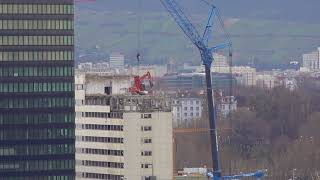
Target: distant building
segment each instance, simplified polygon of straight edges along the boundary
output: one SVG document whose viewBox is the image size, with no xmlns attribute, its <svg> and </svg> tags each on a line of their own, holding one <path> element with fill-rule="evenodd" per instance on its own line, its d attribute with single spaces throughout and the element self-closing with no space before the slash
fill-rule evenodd
<svg viewBox="0 0 320 180">
<path fill-rule="evenodd" d="M 205 74 L 203 73 L 183 73 L 181 74 L 174 74 L 168 75 L 161 77 L 159 81 L 160 85 L 163 89 L 174 90 L 182 90 L 195 91 L 202 90 L 206 88 L 205 79 Z M 230 75 L 231 74 L 219 73 L 212 73 L 212 85 L 214 89 L 225 89 L 229 88 L 231 84 L 235 84 L 236 82 L 235 78 Z"/>
<path fill-rule="evenodd" d="M 218 54 L 215 53 L 213 56 L 214 60 L 212 64 L 212 66 L 215 70 L 215 72 L 219 72 L 223 71 L 225 68 L 229 68 L 230 67 L 228 62 L 228 58 L 225 56 Z M 223 69 L 223 70 L 220 70 L 220 68 Z M 225 73 L 227 73 L 226 71 Z"/>
<path fill-rule="evenodd" d="M 230 74 L 232 71 L 233 76 L 237 79 L 237 83 L 246 86 L 255 86 L 256 84 L 256 69 L 248 66 L 234 66 L 231 68 L 228 66 L 223 66 L 215 67 L 215 65 L 212 69 L 213 72 L 218 73 L 223 73 Z"/>
<path fill-rule="evenodd" d="M 268 89 L 272 89 L 276 86 L 276 82 L 277 80 L 275 76 L 268 74 L 260 74 L 258 75 L 257 76 L 257 86 L 261 88 Z"/>
<path fill-rule="evenodd" d="M 130 68 L 129 70 L 130 74 L 135 75 L 143 76 L 146 72 L 150 72 L 151 76 L 154 77 L 161 77 L 165 75 L 168 71 L 167 72 L 168 67 L 165 65 L 140 65 L 139 67 L 135 66 Z"/>
<path fill-rule="evenodd" d="M 101 74 L 84 74 L 77 75 L 75 80 L 76 86 L 76 146 L 76 180 L 106 179 L 119 180 L 139 180 L 162 179 L 172 179 L 173 174 L 172 119 L 171 107 L 166 98 L 158 96 L 138 96 L 128 95 L 124 89 L 128 89 L 130 82 L 128 76 L 123 76 Z"/>
<path fill-rule="evenodd" d="M 174 126 L 176 127 L 180 127 L 181 126 L 186 125 L 194 120 L 201 119 L 202 115 L 203 107 L 203 98 L 197 97 L 182 97 L 178 98 L 173 98 L 171 102 L 172 104 L 172 109 Z"/>
<path fill-rule="evenodd" d="M 316 51 L 309 53 L 303 55 L 303 66 L 304 68 L 308 68 L 310 70 L 319 70 L 320 68 L 320 46 Z"/>
<path fill-rule="evenodd" d="M 119 53 L 112 53 L 110 56 L 109 65 L 110 63 L 110 68 L 121 69 L 125 68 L 124 67 L 124 63 L 125 57 L 123 54 Z"/>
<path fill-rule="evenodd" d="M 234 96 L 224 96 L 226 97 L 221 97 L 219 100 L 217 108 L 218 112 L 221 116 L 222 117 L 226 117 L 231 113 L 237 110 L 237 101 Z"/>
</svg>

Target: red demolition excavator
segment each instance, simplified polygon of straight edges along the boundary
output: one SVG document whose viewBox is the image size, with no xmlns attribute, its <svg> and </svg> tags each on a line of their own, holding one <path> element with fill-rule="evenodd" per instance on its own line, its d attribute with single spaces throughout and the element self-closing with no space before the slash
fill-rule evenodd
<svg viewBox="0 0 320 180">
<path fill-rule="evenodd" d="M 152 88 L 153 86 L 152 77 L 149 71 L 147 73 L 140 77 L 141 76 L 134 76 L 134 84 L 133 86 L 129 88 L 129 92 L 134 95 L 145 95 L 152 94 Z M 148 86 L 144 83 L 147 81 L 149 82 L 149 86 Z"/>
</svg>

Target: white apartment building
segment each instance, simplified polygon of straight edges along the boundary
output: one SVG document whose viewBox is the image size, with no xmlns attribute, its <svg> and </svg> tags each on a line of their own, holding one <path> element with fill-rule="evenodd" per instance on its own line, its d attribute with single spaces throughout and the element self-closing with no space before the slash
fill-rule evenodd
<svg viewBox="0 0 320 180">
<path fill-rule="evenodd" d="M 181 97 L 183 98 L 173 98 L 171 102 L 172 104 L 172 109 L 174 126 L 177 127 L 185 125 L 192 122 L 194 120 L 201 119 L 203 111 L 203 99 L 199 98 L 184 97 L 186 98 Z"/>
<path fill-rule="evenodd" d="M 115 180 L 151 180 L 155 179 L 160 180 L 167 180 L 172 179 L 173 175 L 172 132 L 172 117 L 171 108 L 167 100 L 163 97 L 147 96 L 134 96 L 126 94 L 124 87 L 128 88 L 128 77 L 124 76 L 89 75 L 78 74 L 75 79 L 76 87 L 76 180 L 110 179 Z M 104 87 L 110 87 L 111 94 L 107 95 Z"/>
<path fill-rule="evenodd" d="M 217 111 L 222 117 L 226 117 L 231 113 L 237 110 L 237 101 L 235 97 L 233 96 L 224 96 L 219 99 L 219 103 L 216 105 L 218 105 L 217 110 L 219 111 Z"/>
<path fill-rule="evenodd" d="M 260 74 L 258 75 L 257 76 L 257 86 L 261 88 L 268 89 L 272 89 L 276 86 L 276 82 L 277 80 L 275 76 L 270 74 Z"/>
<path fill-rule="evenodd" d="M 316 50 L 318 51 L 310 52 L 312 53 L 303 54 L 303 63 L 302 63 L 304 68 L 306 68 L 310 70 L 319 70 L 320 68 L 320 47 Z"/>
<path fill-rule="evenodd" d="M 124 64 L 125 56 L 122 54 L 117 52 L 115 53 L 111 53 L 109 62 L 110 66 L 110 68 L 115 69 L 122 69 L 124 68 Z"/>
</svg>

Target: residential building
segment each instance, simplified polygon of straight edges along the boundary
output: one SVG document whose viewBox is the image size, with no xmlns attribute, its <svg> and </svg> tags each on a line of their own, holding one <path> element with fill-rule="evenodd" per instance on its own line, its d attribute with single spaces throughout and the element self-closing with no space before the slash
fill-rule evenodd
<svg viewBox="0 0 320 180">
<path fill-rule="evenodd" d="M 217 104 L 217 110 L 219 111 L 217 111 L 221 117 L 226 117 L 231 113 L 237 110 L 237 101 L 235 97 L 233 96 L 226 96 L 219 98 L 219 102 Z"/>
<path fill-rule="evenodd" d="M 173 117 L 174 127 L 178 127 L 185 126 L 193 122 L 202 118 L 203 108 L 203 98 L 199 97 L 175 97 L 177 98 L 172 98 L 171 102 L 172 104 L 172 109 Z"/>
<path fill-rule="evenodd" d="M 261 74 L 257 75 L 257 86 L 261 88 L 269 89 L 273 89 L 276 85 L 277 84 L 276 81 L 277 81 L 276 77 L 270 74 Z"/>
<path fill-rule="evenodd" d="M 1 0 L 0 5 L 0 180 L 74 180 L 75 171 L 74 124 L 74 35 L 74 0 L 56 0 L 52 1 L 44 0 Z"/>
<path fill-rule="evenodd" d="M 303 54 L 303 67 L 308 69 L 311 70 L 319 70 L 320 68 L 320 47 L 316 50 L 318 51 L 310 52 L 312 53 Z"/>
<path fill-rule="evenodd" d="M 125 56 L 123 54 L 116 52 L 112 53 L 111 53 L 109 62 L 110 66 L 110 68 L 115 69 L 122 69 L 124 68 L 124 64 Z"/>
<path fill-rule="evenodd" d="M 166 98 L 158 96 L 136 96 L 128 94 L 122 89 L 127 89 L 130 84 L 130 77 L 124 76 L 96 75 L 81 74 L 76 76 L 76 127 L 76 168 L 77 180 L 95 179 L 130 180 L 148 180 L 153 178 L 160 179 L 172 179 L 173 174 L 172 133 L 172 116 L 170 104 Z M 106 93 L 103 82 L 107 83 L 106 87 L 110 87 L 111 93 Z"/>
</svg>

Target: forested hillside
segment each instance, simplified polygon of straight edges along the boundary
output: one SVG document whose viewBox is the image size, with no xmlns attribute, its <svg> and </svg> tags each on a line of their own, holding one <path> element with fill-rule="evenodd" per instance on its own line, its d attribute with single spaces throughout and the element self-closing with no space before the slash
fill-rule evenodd
<svg viewBox="0 0 320 180">
<path fill-rule="evenodd" d="M 87 59 L 99 60 L 107 58 L 109 53 L 113 51 L 120 51 L 126 54 L 129 63 L 134 57 L 137 50 L 138 28 L 139 16 L 141 19 L 141 48 L 143 52 L 145 63 L 161 63 L 170 58 L 174 58 L 179 62 L 188 62 L 199 63 L 199 57 L 197 51 L 184 36 L 164 10 L 159 1 L 154 1 L 140 0 L 143 2 L 141 6 L 138 5 L 138 1 L 123 1 L 110 0 L 106 1 L 98 0 L 96 3 L 86 3 L 77 5 L 77 41 L 78 53 Z M 320 30 L 320 26 L 317 22 L 320 12 L 316 8 L 320 6 L 320 1 L 314 0 L 301 1 L 297 0 L 265 1 L 243 0 L 236 1 L 230 0 L 216 1 L 221 10 L 227 25 L 227 30 L 231 33 L 234 46 L 235 56 L 234 60 L 236 64 L 246 64 L 255 61 L 265 66 L 285 64 L 292 60 L 296 60 L 300 61 L 302 53 L 310 52 L 320 44 L 320 35 L 317 34 Z M 197 0 L 186 0 L 180 1 L 184 8 L 188 10 L 191 16 L 199 17 L 204 21 L 208 9 Z M 199 26 L 199 22 L 194 22 Z M 89 54 L 94 56 L 85 56 Z"/>
</svg>

